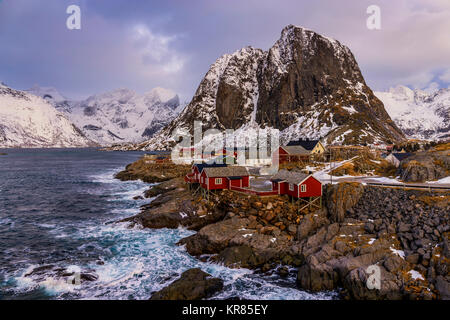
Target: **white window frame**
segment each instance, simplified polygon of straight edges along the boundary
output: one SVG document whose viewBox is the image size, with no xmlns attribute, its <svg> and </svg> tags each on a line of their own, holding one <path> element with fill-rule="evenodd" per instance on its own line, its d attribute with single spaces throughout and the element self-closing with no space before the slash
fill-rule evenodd
<svg viewBox="0 0 450 320">
<path fill-rule="evenodd" d="M 289 184 L 289 191 L 294 191 L 295 189 L 294 184 L 290 183 Z"/>
<path fill-rule="evenodd" d="M 301 191 L 302 193 L 307 191 L 307 185 L 306 184 L 302 184 L 301 187 Z"/>
<path fill-rule="evenodd" d="M 221 185 L 223 182 L 222 178 L 215 178 L 215 185 Z"/>
</svg>

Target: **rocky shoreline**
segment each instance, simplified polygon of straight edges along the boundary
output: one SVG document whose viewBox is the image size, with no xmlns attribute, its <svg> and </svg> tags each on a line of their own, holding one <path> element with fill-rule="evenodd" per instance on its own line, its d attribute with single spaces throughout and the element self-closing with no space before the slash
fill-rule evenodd
<svg viewBox="0 0 450 320">
<path fill-rule="evenodd" d="M 207 260 L 234 268 L 249 268 L 261 273 L 276 269 L 280 274 L 288 267 L 298 268 L 297 282 L 299 289 L 315 292 L 340 289 L 340 298 L 348 299 L 450 299 L 450 267 L 449 228 L 450 194 L 363 186 L 357 183 L 343 183 L 325 186 L 324 207 L 314 212 L 297 213 L 297 207 L 286 197 L 269 197 L 261 198 L 222 190 L 207 201 L 189 189 L 181 177 L 182 167 L 175 171 L 173 163 L 171 172 L 178 172 L 179 177 L 173 177 L 158 168 L 159 174 L 168 177 L 165 181 L 150 188 L 144 195 L 153 201 L 143 206 L 140 214 L 124 220 L 148 228 L 176 228 L 180 225 L 199 232 L 179 241 L 178 245 L 184 245 L 188 253 L 202 260 Z M 367 282 L 371 280 L 371 269 L 375 268 L 381 275 L 380 288 L 368 289 Z M 161 176 L 154 180 L 145 175 L 146 182 L 160 182 Z"/>
</svg>

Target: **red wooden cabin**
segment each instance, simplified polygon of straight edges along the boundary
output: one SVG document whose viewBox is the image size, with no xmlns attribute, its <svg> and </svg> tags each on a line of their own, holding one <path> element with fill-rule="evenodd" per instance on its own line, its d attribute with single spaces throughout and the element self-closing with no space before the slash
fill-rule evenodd
<svg viewBox="0 0 450 320">
<path fill-rule="evenodd" d="M 185 180 L 186 182 L 193 183 L 199 183 L 200 180 L 200 176 L 203 169 L 209 167 L 224 167 L 228 166 L 226 164 L 208 163 L 194 163 L 192 166 L 191 171 L 190 173 L 186 175 Z"/>
<path fill-rule="evenodd" d="M 272 184 L 272 188 L 275 192 L 276 189 L 280 195 L 286 194 L 291 196 L 295 198 L 316 197 L 322 196 L 322 183 L 312 175 L 303 173 L 284 170 L 280 170 L 278 173 L 271 178 Z"/>
<path fill-rule="evenodd" d="M 245 167 L 237 166 L 232 166 L 228 167 L 206 167 L 202 170 L 199 183 L 204 189 L 211 190 L 217 190 L 230 189 L 231 186 L 240 187 L 244 187 L 244 188 L 249 186 L 249 173 Z"/>
<path fill-rule="evenodd" d="M 307 150 L 301 146 L 280 146 L 279 149 L 274 152 L 273 157 L 273 162 L 277 156 L 278 157 L 278 161 L 280 164 L 284 163 L 302 161 L 307 161 L 310 157 L 310 151 Z"/>
</svg>

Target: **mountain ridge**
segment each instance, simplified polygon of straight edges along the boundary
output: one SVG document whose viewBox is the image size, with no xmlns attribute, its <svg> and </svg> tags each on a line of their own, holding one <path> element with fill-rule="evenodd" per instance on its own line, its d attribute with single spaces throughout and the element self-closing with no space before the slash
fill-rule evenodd
<svg viewBox="0 0 450 320">
<path fill-rule="evenodd" d="M 67 116 L 88 138 L 103 146 L 107 146 L 119 142 L 138 142 L 147 139 L 167 124 L 177 115 L 182 106 L 178 94 L 168 89 L 157 87 L 141 95 L 130 89 L 121 88 L 92 95 L 83 100 L 77 101 L 67 99 L 52 87 L 43 87 L 35 86 L 27 91 L 42 97 Z"/>
<path fill-rule="evenodd" d="M 23 91 L 16 90 L 0 84 L 0 147 L 6 148 L 43 147 L 91 147 L 96 145 L 93 141 L 89 140 L 64 114 L 58 111 L 46 100 L 42 98 Z"/>
<path fill-rule="evenodd" d="M 170 149 L 175 144 L 174 133 L 193 133 L 194 120 L 202 121 L 204 129 L 234 129 L 242 133 L 249 128 L 280 130 L 282 143 L 299 137 L 312 138 L 325 138 L 327 143 L 379 143 L 403 140 L 404 135 L 391 119 L 380 101 L 366 84 L 351 50 L 338 41 L 318 34 L 308 29 L 289 25 L 282 30 L 280 39 L 267 51 L 248 46 L 232 53 L 223 55 L 213 63 L 199 85 L 193 98 L 186 108 L 170 124 L 144 143 L 125 146 L 124 148 L 148 150 Z"/>
<path fill-rule="evenodd" d="M 450 89 L 443 88 L 432 92 L 427 92 L 418 89 L 414 90 L 402 85 L 388 89 L 390 90 L 386 92 L 375 92 L 375 95 L 383 102 L 386 109 L 393 119 L 409 138 L 440 140 L 450 139 Z"/>
</svg>

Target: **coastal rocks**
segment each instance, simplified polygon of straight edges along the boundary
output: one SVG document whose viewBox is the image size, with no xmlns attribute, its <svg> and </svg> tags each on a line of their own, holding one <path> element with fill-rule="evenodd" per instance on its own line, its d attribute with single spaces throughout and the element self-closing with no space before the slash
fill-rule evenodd
<svg viewBox="0 0 450 320">
<path fill-rule="evenodd" d="M 436 279 L 436 288 L 440 295 L 441 299 L 446 300 L 450 300 L 450 281 L 442 276 L 438 276 Z"/>
<path fill-rule="evenodd" d="M 307 289 L 313 291 L 318 291 L 331 290 L 335 289 L 338 283 L 338 276 L 331 266 L 324 263 L 320 263 L 315 256 L 309 256 L 305 264 L 299 268 L 297 280 L 301 288 Z"/>
<path fill-rule="evenodd" d="M 328 225 L 324 225 L 310 233 L 306 238 L 300 237 L 301 254 L 305 256 L 304 264 L 298 269 L 298 283 L 300 287 L 313 291 L 330 290 L 330 288 L 342 287 L 346 297 L 354 299 L 436 299 L 439 295 L 442 299 L 447 296 L 450 265 L 448 257 L 449 221 L 449 196 L 445 193 L 432 193 L 423 191 L 365 187 L 356 204 L 346 207 L 344 221 Z M 369 289 L 366 284 L 370 273 L 367 269 L 371 266 L 378 266 L 381 276 L 381 287 L 377 289 Z M 308 226 L 308 220 L 303 218 L 303 222 Z M 300 223 L 299 230 L 305 228 Z"/>
<path fill-rule="evenodd" d="M 262 265 L 267 261 L 260 255 L 256 254 L 252 248 L 247 245 L 242 245 L 240 246 L 234 246 L 226 248 L 220 252 L 216 260 L 218 262 L 228 267 L 237 268 L 254 268 Z"/>
<path fill-rule="evenodd" d="M 303 241 L 302 253 L 307 257 L 304 264 L 299 269 L 297 279 L 299 287 L 313 291 L 333 290 L 340 286 L 344 288 L 348 296 L 354 299 L 379 299 L 384 298 L 397 299 L 402 297 L 402 286 L 401 273 L 410 269 L 410 265 L 390 249 L 395 247 L 395 240 L 387 238 L 374 241 L 369 240 L 370 235 L 365 234 L 359 226 L 355 225 L 355 220 L 346 220 L 338 225 L 340 230 L 336 233 L 336 227 L 323 227 L 312 236 Z M 377 291 L 367 288 L 368 268 L 375 265 L 380 268 L 384 285 Z"/>
<path fill-rule="evenodd" d="M 78 268 L 70 267 L 66 268 L 55 265 L 49 264 L 51 265 L 44 265 L 36 267 L 31 270 L 23 276 L 32 280 L 37 283 L 50 280 L 51 279 L 54 281 L 64 282 L 68 285 L 79 285 L 85 282 L 92 282 L 98 280 L 98 275 L 93 271 L 95 270 L 87 269 L 83 270 Z"/>
<path fill-rule="evenodd" d="M 161 290 L 153 294 L 150 300 L 197 300 L 209 298 L 223 289 L 223 280 L 217 278 L 213 278 L 212 276 L 198 268 L 190 269 L 182 273 L 180 278 Z"/>
<path fill-rule="evenodd" d="M 335 185 L 327 185 L 326 192 L 326 205 L 328 209 L 330 220 L 334 222 L 341 222 L 344 220 L 346 211 L 352 208 L 359 200 L 364 190 L 364 188 L 361 184 L 357 183 L 339 183 Z"/>
<path fill-rule="evenodd" d="M 170 191 L 176 190 L 178 188 L 185 190 L 185 185 L 184 181 L 181 177 L 179 178 L 174 178 L 160 183 L 153 186 L 144 193 L 144 194 L 146 198 L 150 198 L 155 197 L 161 194 L 166 193 Z"/>
<path fill-rule="evenodd" d="M 212 260 L 231 267 L 243 267 L 253 269 L 261 267 L 265 264 L 275 261 L 281 261 L 285 258 L 290 255 L 290 246 L 292 243 L 292 238 L 285 233 L 281 233 L 278 229 L 271 230 L 270 234 L 266 234 L 254 229 L 250 229 L 251 220 L 247 218 L 242 218 L 234 217 L 229 219 L 206 226 L 196 234 L 179 241 L 178 245 L 185 245 L 187 252 L 194 256 L 200 256 L 206 254 L 218 254 Z M 274 232 L 279 233 L 278 237 L 273 235 Z"/>
<path fill-rule="evenodd" d="M 120 222 L 129 222 L 140 225 L 145 228 L 151 228 L 155 229 L 168 228 L 174 229 L 183 226 L 191 230 L 198 230 L 204 226 L 220 220 L 225 216 L 225 211 L 216 209 L 217 203 L 210 202 L 199 197 L 193 199 L 192 195 L 182 178 L 175 178 L 152 187 L 145 192 L 146 197 L 150 197 L 154 198 L 151 203 L 141 206 L 141 211 L 138 215 L 121 220 Z"/>
<path fill-rule="evenodd" d="M 305 238 L 315 231 L 320 227 L 326 224 L 329 224 L 329 220 L 326 218 L 327 214 L 326 209 L 322 209 L 310 214 L 304 216 L 301 223 L 297 229 L 297 240 L 301 240 Z"/>
<path fill-rule="evenodd" d="M 450 172 L 450 159 L 447 152 L 436 152 L 432 153 L 419 153 L 405 159 L 401 162 L 397 173 L 400 177 L 400 179 L 406 182 L 420 182 L 436 180 L 449 176 Z"/>
<path fill-rule="evenodd" d="M 347 288 L 351 298 L 361 300 L 400 300 L 403 296 L 401 292 L 402 285 L 402 281 L 382 267 L 379 267 L 381 277 L 380 278 L 380 289 L 368 289 L 367 283 L 369 276 L 367 272 L 367 268 L 361 267 L 351 270 L 344 280 L 344 287 Z"/>
<path fill-rule="evenodd" d="M 125 170 L 122 171 L 116 174 L 114 177 L 122 181 L 137 180 L 141 180 L 148 183 L 156 183 L 166 181 L 174 178 L 181 177 L 185 176 L 189 171 L 190 167 L 186 165 L 176 165 L 172 162 L 162 163 L 155 163 L 151 160 L 146 158 L 148 157 L 144 156 L 136 161 L 126 166 Z"/>
</svg>

